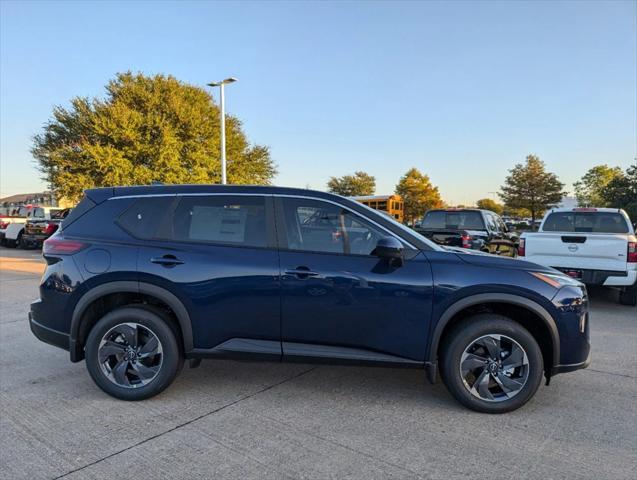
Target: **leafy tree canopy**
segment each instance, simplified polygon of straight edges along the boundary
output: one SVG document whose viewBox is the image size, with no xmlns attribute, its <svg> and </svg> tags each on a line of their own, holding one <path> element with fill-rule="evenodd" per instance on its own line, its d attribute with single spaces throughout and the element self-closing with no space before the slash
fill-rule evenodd
<svg viewBox="0 0 637 480">
<path fill-rule="evenodd" d="M 628 168 L 624 174 L 623 172 L 619 175 L 615 177 L 605 186 L 601 190 L 601 196 L 605 202 L 607 207 L 624 208 L 630 217 L 632 222 L 637 222 L 637 165 Z"/>
<path fill-rule="evenodd" d="M 396 188 L 396 193 L 402 197 L 404 204 L 404 217 L 407 223 L 413 223 L 416 219 L 420 219 L 428 209 L 441 207 L 443 203 L 439 192 L 438 187 L 433 186 L 428 176 L 422 173 L 417 168 L 412 168 L 401 177 Z"/>
<path fill-rule="evenodd" d="M 624 174 L 620 167 L 610 167 L 605 164 L 596 166 L 588 170 L 584 176 L 578 181 L 574 183 L 575 193 L 579 206 L 605 207 L 608 206 L 607 202 L 602 193 L 603 189 L 614 179 Z"/>
<path fill-rule="evenodd" d="M 35 136 L 32 151 L 45 180 L 49 182 L 57 195 L 77 201 L 85 188 L 118 185 L 149 184 L 155 181 L 167 183 L 218 183 L 220 179 L 220 111 L 210 95 L 204 89 L 181 82 L 171 76 L 134 74 L 129 72 L 119 74 L 107 84 L 105 99 L 73 98 L 69 109 L 58 106 L 53 109 L 53 118 L 46 124 L 42 133 Z M 250 145 L 237 118 L 226 116 L 226 145 L 229 183 L 268 184 L 277 172 L 266 146 Z"/>
<path fill-rule="evenodd" d="M 501 188 L 500 196 L 508 207 L 515 208 L 525 208 L 529 210 L 533 221 L 547 209 L 558 204 L 566 193 L 563 189 L 564 185 L 555 174 L 546 171 L 544 163 L 536 155 L 527 155 L 525 164 L 516 164 L 514 168 L 509 170 L 510 174 L 505 180 L 505 184 Z"/>
<path fill-rule="evenodd" d="M 375 177 L 361 171 L 357 171 L 352 175 L 345 175 L 341 177 L 331 177 L 327 184 L 328 190 L 330 192 L 345 196 L 358 196 L 373 195 L 375 192 L 376 184 Z"/>
<path fill-rule="evenodd" d="M 489 210 L 499 215 L 503 214 L 504 207 L 500 204 L 493 200 L 488 198 L 477 200 L 476 204 L 478 208 L 482 209 Z"/>
</svg>

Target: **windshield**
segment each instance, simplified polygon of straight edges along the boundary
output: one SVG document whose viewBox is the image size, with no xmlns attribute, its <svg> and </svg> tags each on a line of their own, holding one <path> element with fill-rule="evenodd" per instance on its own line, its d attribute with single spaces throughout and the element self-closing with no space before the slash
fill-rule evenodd
<svg viewBox="0 0 637 480">
<path fill-rule="evenodd" d="M 419 240 L 427 244 L 432 250 L 441 251 L 445 251 L 441 246 L 421 235 L 415 231 L 394 219 L 393 217 L 384 215 L 380 212 L 371 208 L 361 203 L 358 205 L 365 209 L 369 215 L 374 216 L 381 217 L 383 220 L 392 222 L 392 224 L 396 226 L 406 233 L 410 237 L 417 236 Z"/>
<path fill-rule="evenodd" d="M 424 217 L 422 225 L 423 228 L 440 229 L 448 229 L 485 230 L 484 223 L 480 212 L 476 211 L 430 211 Z"/>
<path fill-rule="evenodd" d="M 567 232 L 610 233 L 629 233 L 628 225 L 625 219 L 621 214 L 613 212 L 556 212 L 550 214 L 546 219 L 542 228 L 543 231 Z"/>
</svg>

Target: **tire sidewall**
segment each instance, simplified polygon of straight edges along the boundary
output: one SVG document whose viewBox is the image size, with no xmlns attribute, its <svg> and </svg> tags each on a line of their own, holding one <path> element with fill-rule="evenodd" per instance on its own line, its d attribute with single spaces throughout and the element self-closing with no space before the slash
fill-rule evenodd
<svg viewBox="0 0 637 480">
<path fill-rule="evenodd" d="M 543 360 L 540 348 L 531 334 L 519 324 L 504 316 L 492 314 L 481 314 L 472 317 L 463 322 L 459 327 L 454 329 L 444 348 L 441 366 L 441 372 L 443 380 L 452 394 L 460 403 L 473 410 L 486 413 L 505 413 L 519 408 L 532 398 L 541 383 L 544 369 Z M 510 399 L 499 402 L 491 402 L 479 399 L 470 393 L 463 383 L 460 371 L 460 360 L 463 352 L 473 341 L 486 334 L 502 334 L 513 339 L 525 350 L 529 363 L 529 374 L 525 385 L 520 392 Z"/>
<path fill-rule="evenodd" d="M 86 341 L 85 354 L 87 370 L 94 381 L 103 391 L 114 397 L 125 400 L 143 400 L 158 394 L 170 385 L 179 370 L 182 363 L 180 350 L 174 332 L 164 320 L 154 312 L 138 307 L 123 307 L 110 312 L 100 319 L 91 330 Z M 104 335 L 116 325 L 129 322 L 137 323 L 151 330 L 157 337 L 161 343 L 162 349 L 162 364 L 158 374 L 149 384 L 136 388 L 129 388 L 121 387 L 110 381 L 102 371 L 99 364 L 98 355 L 99 345 Z"/>
</svg>

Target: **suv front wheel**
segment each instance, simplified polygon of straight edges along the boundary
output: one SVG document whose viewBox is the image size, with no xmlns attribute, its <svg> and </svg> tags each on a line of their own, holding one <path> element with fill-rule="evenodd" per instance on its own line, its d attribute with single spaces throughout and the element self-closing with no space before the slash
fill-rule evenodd
<svg viewBox="0 0 637 480">
<path fill-rule="evenodd" d="M 158 394 L 170 385 L 183 364 L 182 358 L 175 334 L 169 325 L 159 312 L 138 306 L 128 306 L 113 310 L 100 319 L 90 332 L 86 342 L 85 350 L 86 364 L 89 373 L 97 385 L 108 394 L 123 400 L 142 400 Z"/>
<path fill-rule="evenodd" d="M 450 392 L 460 403 L 473 410 L 488 413 L 504 413 L 521 407 L 535 394 L 541 382 L 544 368 L 541 351 L 534 337 L 521 325 L 506 317 L 494 314 L 481 314 L 467 318 L 450 332 L 446 337 L 442 352 L 441 370 L 442 378 Z"/>
</svg>

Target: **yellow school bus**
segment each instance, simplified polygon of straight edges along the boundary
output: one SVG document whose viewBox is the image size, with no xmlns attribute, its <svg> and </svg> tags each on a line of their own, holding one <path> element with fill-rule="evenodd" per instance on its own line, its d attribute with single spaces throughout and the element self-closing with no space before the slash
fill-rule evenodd
<svg viewBox="0 0 637 480">
<path fill-rule="evenodd" d="M 353 197 L 353 199 L 373 209 L 385 212 L 386 213 L 391 216 L 399 222 L 403 223 L 404 209 L 404 203 L 399 195 L 392 195 L 361 196 Z"/>
</svg>

